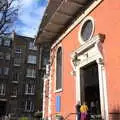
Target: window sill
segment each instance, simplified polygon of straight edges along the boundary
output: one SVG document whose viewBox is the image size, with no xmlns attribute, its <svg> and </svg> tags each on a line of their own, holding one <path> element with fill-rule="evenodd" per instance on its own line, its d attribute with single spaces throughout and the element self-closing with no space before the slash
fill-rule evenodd
<svg viewBox="0 0 120 120">
<path fill-rule="evenodd" d="M 29 112 L 33 112 L 33 110 L 24 110 L 24 112 L 31 113 Z"/>
<path fill-rule="evenodd" d="M 55 93 L 58 93 L 63 91 L 62 87 L 61 89 L 55 90 Z"/>
<path fill-rule="evenodd" d="M 37 49 L 32 48 L 28 48 L 30 49 L 28 50 L 37 51 Z"/>
<path fill-rule="evenodd" d="M 27 62 L 29 64 L 36 65 L 38 63 Z"/>
<path fill-rule="evenodd" d="M 36 95 L 33 93 L 25 93 L 25 95 Z"/>
<path fill-rule="evenodd" d="M 16 95 L 11 95 L 10 97 L 14 98 L 18 97 Z"/>
<path fill-rule="evenodd" d="M 16 81 L 12 81 L 12 83 L 18 84 L 20 82 Z"/>
<path fill-rule="evenodd" d="M 23 52 L 19 52 L 15 51 L 16 54 L 21 54 Z"/>
<path fill-rule="evenodd" d="M 37 77 L 31 76 L 26 76 L 27 78 L 31 78 L 35 79 Z"/>
<path fill-rule="evenodd" d="M 20 67 L 20 64 L 14 64 L 14 66 L 19 67 Z"/>
</svg>

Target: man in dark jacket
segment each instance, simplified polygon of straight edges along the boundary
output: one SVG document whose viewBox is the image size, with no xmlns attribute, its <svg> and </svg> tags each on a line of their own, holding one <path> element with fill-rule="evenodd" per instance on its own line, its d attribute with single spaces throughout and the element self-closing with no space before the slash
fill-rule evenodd
<svg viewBox="0 0 120 120">
<path fill-rule="evenodd" d="M 78 101 L 75 107 L 76 108 L 77 120 L 81 120 L 80 119 L 81 114 L 80 116 L 80 110 L 81 104 L 80 106 L 80 101 Z"/>
</svg>

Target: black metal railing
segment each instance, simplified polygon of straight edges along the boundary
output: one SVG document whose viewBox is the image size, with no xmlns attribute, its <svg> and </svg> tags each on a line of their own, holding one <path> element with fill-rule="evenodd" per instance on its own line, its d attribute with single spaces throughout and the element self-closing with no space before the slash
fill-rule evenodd
<svg viewBox="0 0 120 120">
<path fill-rule="evenodd" d="M 56 114 L 52 114 L 51 116 L 51 120 L 70 120 L 70 117 L 74 116 L 76 118 L 77 117 L 77 113 L 68 113 L 64 118 L 61 114 L 60 116 L 56 118 Z M 88 114 L 88 119 L 86 120 L 103 120 L 101 116 L 102 115 L 98 115 Z M 43 118 L 45 119 L 41 119 L 44 120 L 49 120 L 47 118 Z"/>
</svg>

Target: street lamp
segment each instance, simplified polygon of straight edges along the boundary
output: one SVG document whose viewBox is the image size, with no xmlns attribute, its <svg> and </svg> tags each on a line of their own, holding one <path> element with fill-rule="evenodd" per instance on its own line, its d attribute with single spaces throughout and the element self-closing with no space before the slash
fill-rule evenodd
<svg viewBox="0 0 120 120">
<path fill-rule="evenodd" d="M 78 53 L 76 51 L 73 59 L 73 61 L 72 59 L 73 64 L 75 67 L 76 69 L 76 65 L 77 67 L 80 61 L 81 61 L 78 57 Z"/>
</svg>

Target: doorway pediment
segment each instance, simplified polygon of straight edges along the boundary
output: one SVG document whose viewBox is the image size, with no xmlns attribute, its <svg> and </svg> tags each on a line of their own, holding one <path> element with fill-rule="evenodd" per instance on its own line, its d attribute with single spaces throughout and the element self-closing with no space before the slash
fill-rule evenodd
<svg viewBox="0 0 120 120">
<path fill-rule="evenodd" d="M 102 51 L 103 47 L 102 49 L 102 44 L 105 38 L 105 35 L 101 34 L 97 34 L 99 35 L 93 36 L 91 40 L 87 41 L 72 53 L 72 62 L 77 54 L 77 57 L 79 61 L 80 62 L 76 65 L 83 64 L 84 64 L 85 61 L 85 65 L 89 60 L 89 62 L 96 58 L 96 59 L 99 58 L 103 59 L 103 55 Z"/>
</svg>

